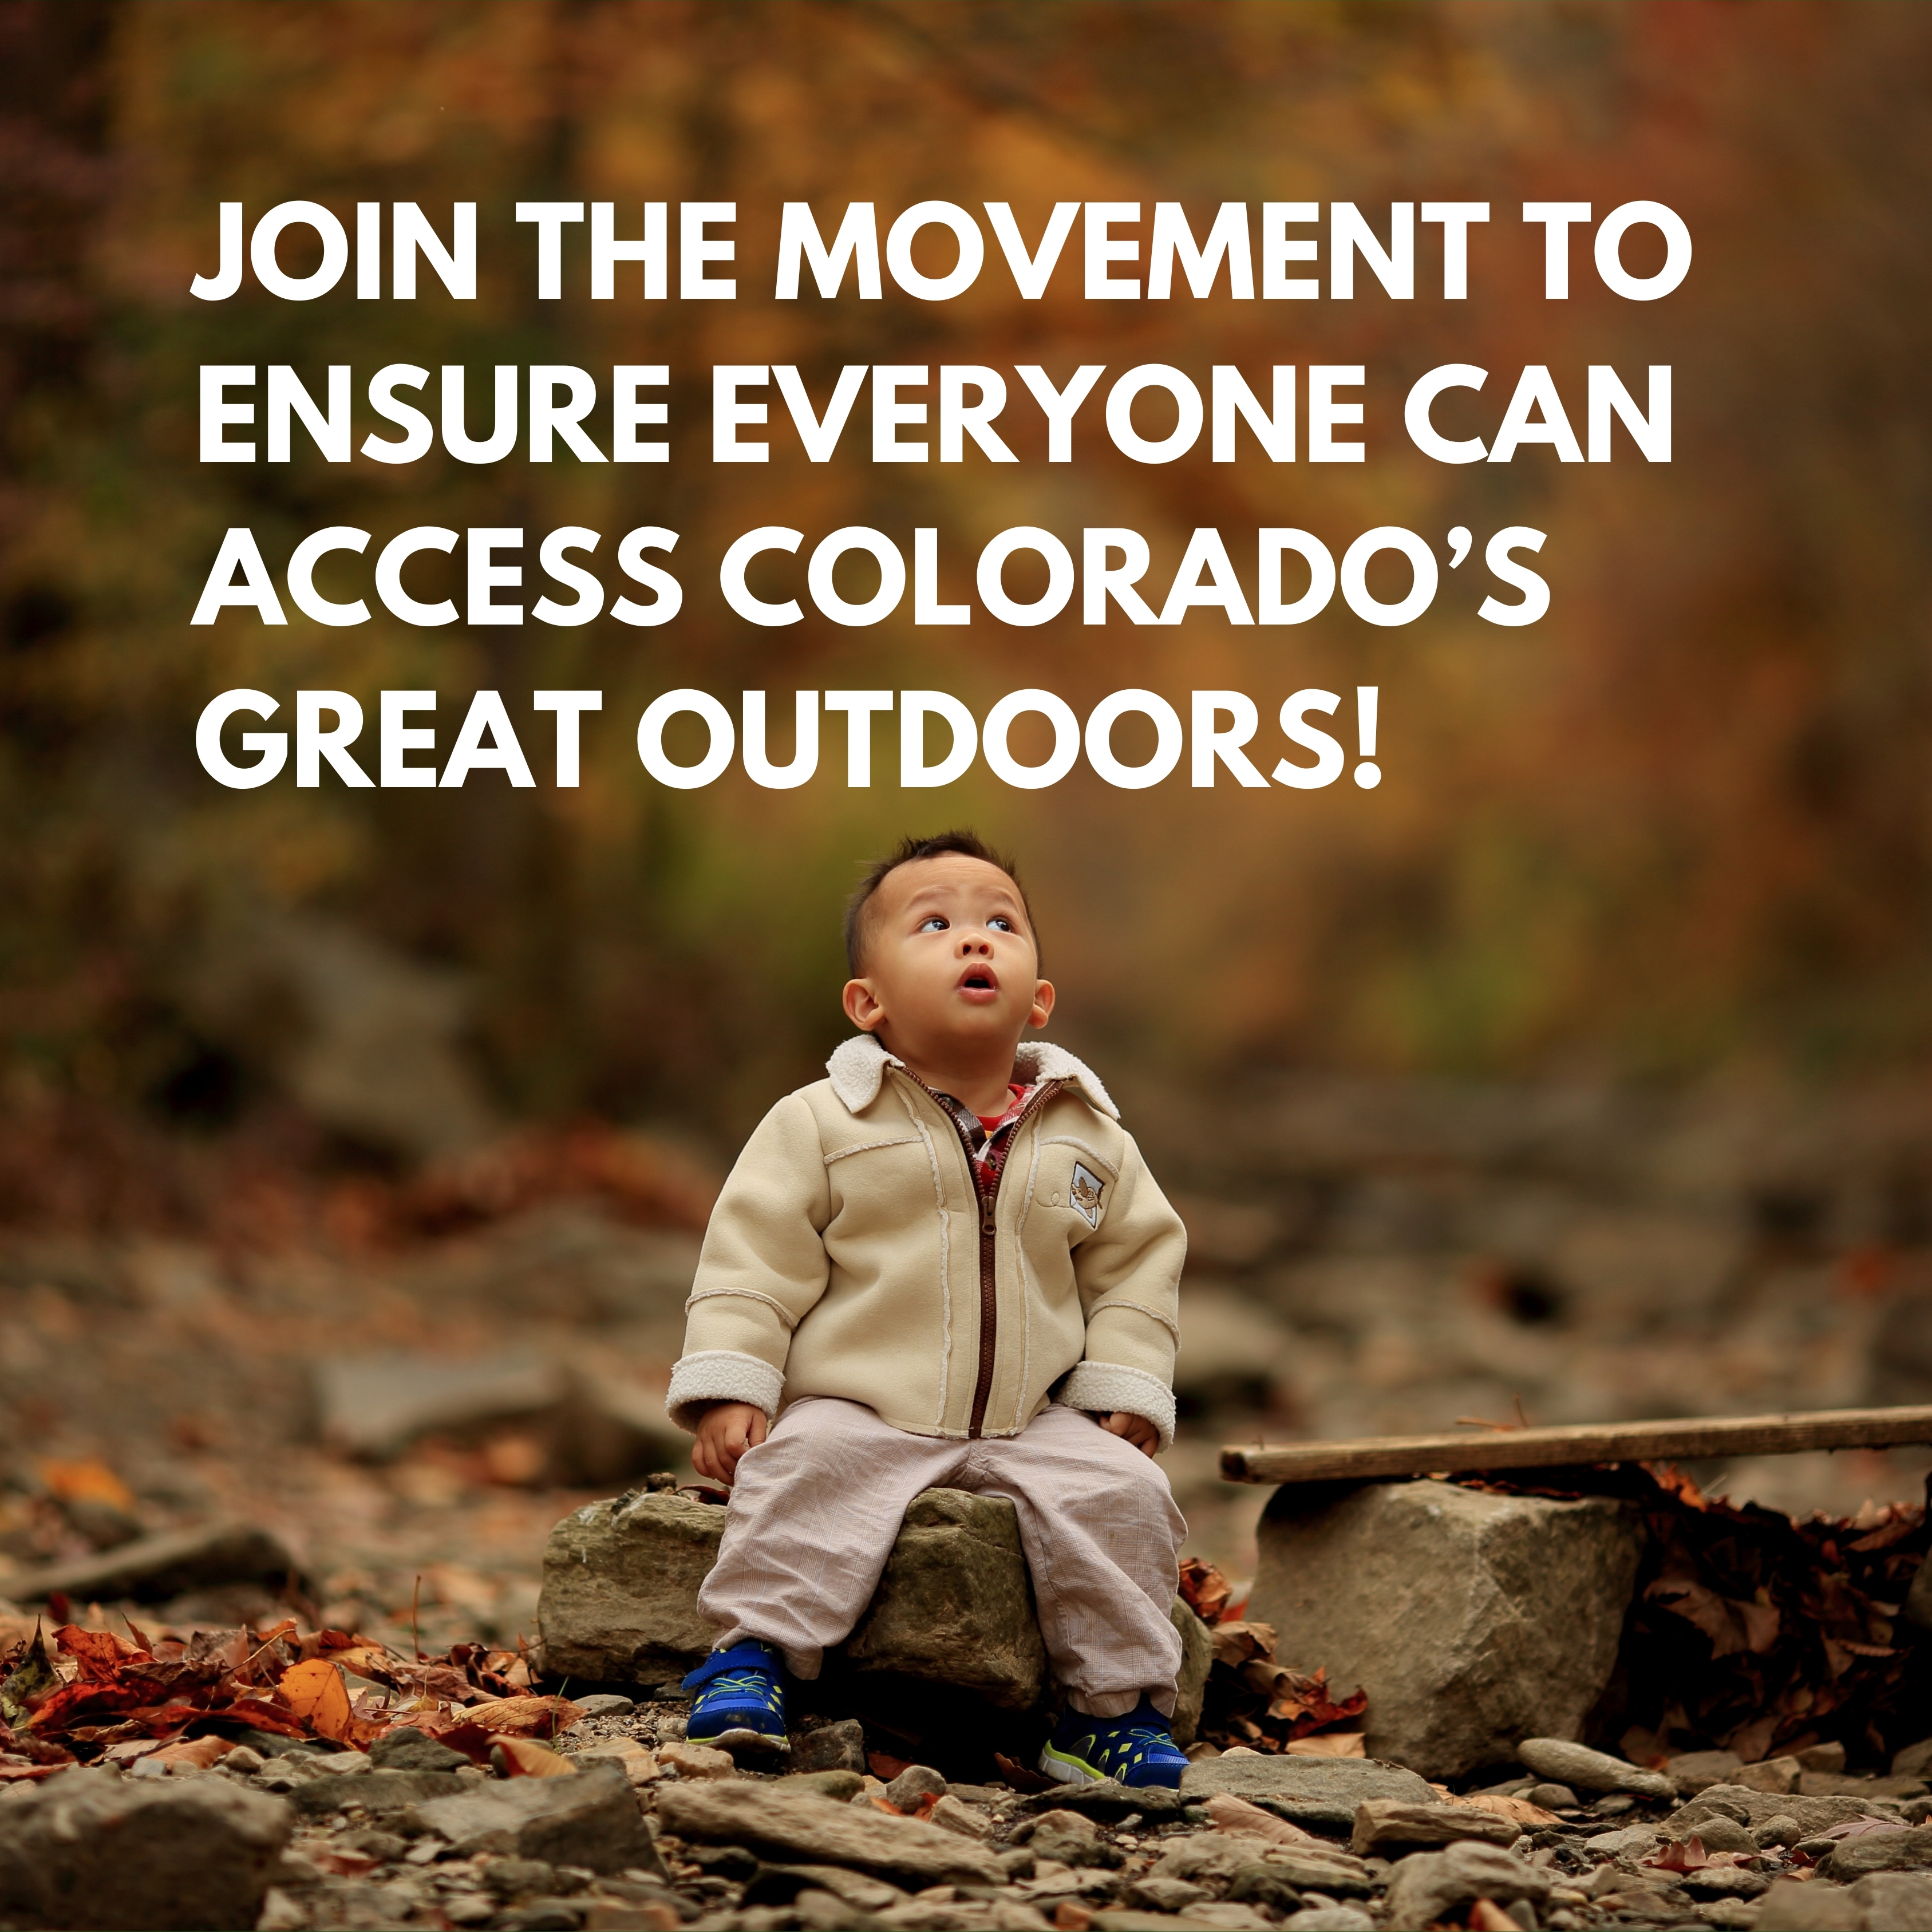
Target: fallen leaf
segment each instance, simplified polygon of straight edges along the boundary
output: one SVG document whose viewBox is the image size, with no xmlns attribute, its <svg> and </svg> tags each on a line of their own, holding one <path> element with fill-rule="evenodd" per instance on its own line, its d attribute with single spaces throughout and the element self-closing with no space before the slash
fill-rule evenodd
<svg viewBox="0 0 1932 1932">
<path fill-rule="evenodd" d="M 1214 1658 L 1218 1662 L 1234 1670 L 1253 1660 L 1273 1660 L 1277 1636 L 1274 1627 L 1262 1622 L 1228 1622 L 1214 1625 L 1210 1631 Z"/>
<path fill-rule="evenodd" d="M 1220 1831 L 1262 1838 L 1277 1843 L 1303 1844 L 1324 1843 L 1313 1834 L 1231 1793 L 1217 1792 L 1208 1798 L 1205 1807 L 1211 1826 Z"/>
<path fill-rule="evenodd" d="M 872 1774 L 889 1783 L 908 1767 L 911 1760 L 902 1760 L 885 1752 L 874 1750 L 867 1753 L 867 1764 Z"/>
<path fill-rule="evenodd" d="M 1770 1651 L 1777 1641 L 1782 1618 L 1775 1605 L 1725 1597 L 1692 1579 L 1678 1575 L 1656 1578 L 1644 1592 L 1646 1598 L 1690 1622 L 1712 1639 L 1713 1660 L 1744 1651 L 1759 1654 Z"/>
<path fill-rule="evenodd" d="M 1501 1817 L 1526 1826 L 1550 1825 L 1561 1823 L 1556 1814 L 1534 1804 L 1526 1799 L 1496 1794 L 1483 1794 L 1465 1798 L 1459 1802 Z"/>
<path fill-rule="evenodd" d="M 211 1768 L 236 1746 L 228 1739 L 212 1736 L 191 1740 L 183 1740 L 160 1746 L 151 1754 L 151 1761 L 173 1766 L 185 1765 L 202 1771 Z"/>
<path fill-rule="evenodd" d="M 46 1651 L 38 1623 L 31 1642 L 0 1687 L 0 1716 L 10 1726 L 18 1726 L 27 1720 L 28 1700 L 55 1690 L 62 1682 Z"/>
<path fill-rule="evenodd" d="M 354 1723 L 346 1685 L 334 1664 L 323 1657 L 298 1664 L 281 1674 L 278 1687 L 281 1696 L 292 1711 L 317 1736 L 342 1743 L 351 1740 Z"/>
<path fill-rule="evenodd" d="M 1184 1558 L 1180 1566 L 1179 1594 L 1205 1624 L 1214 1626 L 1223 1613 L 1233 1591 L 1228 1579 L 1214 1565 L 1198 1557 Z"/>
<path fill-rule="evenodd" d="M 371 1855 L 358 1851 L 331 1847 L 316 1847 L 308 1850 L 306 1855 L 309 1861 L 322 1870 L 336 1876 L 351 1877 L 362 1876 L 374 1869 L 379 1862 Z"/>
<path fill-rule="evenodd" d="M 474 1723 L 496 1735 L 526 1738 L 552 1738 L 574 1724 L 579 1718 L 577 1706 L 561 1696 L 531 1696 L 479 1702 L 452 1714 L 452 1722 Z"/>
<path fill-rule="evenodd" d="M 1646 1864 L 1660 1870 L 1684 1874 L 1702 1869 L 1712 1862 L 1700 1838 L 1694 1835 L 1685 1841 L 1667 1840 L 1657 1853 L 1643 1861 Z"/>
<path fill-rule="evenodd" d="M 62 1502 L 94 1502 L 131 1516 L 137 1508 L 136 1498 L 126 1484 L 106 1464 L 97 1460 L 67 1460 L 42 1458 L 36 1465 L 38 1473 L 50 1492 Z"/>
<path fill-rule="evenodd" d="M 492 1739 L 491 1762 L 500 1775 L 509 1778 L 528 1777 L 543 1778 L 577 1774 L 578 1765 L 533 1738 L 511 1736 L 497 1736 Z"/>
<path fill-rule="evenodd" d="M 108 1762 L 128 1763 L 160 1748 L 160 1741 L 152 1738 L 124 1738 L 106 1746 L 101 1754 Z"/>
<path fill-rule="evenodd" d="M 56 1649 L 76 1660 L 82 1680 L 98 1683 L 113 1683 L 125 1662 L 149 1660 L 147 1652 L 136 1650 L 105 1631 L 94 1632 L 78 1626 L 67 1625 L 56 1632 Z"/>
<path fill-rule="evenodd" d="M 487 1766 L 496 1736 L 479 1724 L 464 1720 L 434 1732 L 436 1741 L 470 1757 L 473 1762 Z M 388 1726 L 388 1730 L 425 1729 L 418 1720 L 418 1713 L 405 1713 L 402 1720 Z"/>
<path fill-rule="evenodd" d="M 1015 1791 L 1028 1794 L 1036 1794 L 1054 1788 L 1054 1782 L 1034 1768 L 1000 1753 L 994 1753 L 994 1762 L 1006 1783 Z"/>
<path fill-rule="evenodd" d="M 1360 1732 L 1328 1732 L 1292 1738 L 1282 1746 L 1282 1754 L 1334 1758 L 1363 1758 L 1366 1754 L 1364 1734 Z"/>
</svg>

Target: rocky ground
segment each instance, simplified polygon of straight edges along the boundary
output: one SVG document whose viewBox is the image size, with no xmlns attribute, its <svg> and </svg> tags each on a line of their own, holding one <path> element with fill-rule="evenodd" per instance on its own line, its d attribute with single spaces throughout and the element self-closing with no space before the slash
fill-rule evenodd
<svg viewBox="0 0 1932 1932">
<path fill-rule="evenodd" d="M 259 1926 L 264 1930 L 457 1926 L 499 1932 L 608 1932 L 690 1925 L 712 1932 L 890 1927 L 930 1932 L 1135 1932 L 1186 1926 L 1343 1932 L 1450 1926 L 1498 1932 L 1614 1925 L 1900 1929 L 1932 1924 L 1932 1799 L 1916 1779 L 1856 1780 L 1790 1761 L 1748 1768 L 1684 1759 L 1660 1776 L 1558 1741 L 1530 1741 L 1520 1774 L 1460 1795 L 1372 1761 L 1200 1750 L 1180 1794 L 1106 1785 L 1025 1793 L 1002 1784 L 961 1785 L 921 1765 L 860 1770 L 857 1726 L 830 1721 L 796 1738 L 799 1759 L 830 1767 L 778 1776 L 684 1741 L 681 1705 L 590 1699 L 531 1774 L 504 1779 L 416 1731 L 394 1731 L 368 1752 L 236 1746 L 206 1764 L 176 1760 L 162 1776 L 102 1766 L 10 1788 L 0 1802 L 0 1924 Z"/>
<path fill-rule="evenodd" d="M 397 1176 L 338 1169 L 274 1141 L 187 1147 L 80 1116 L 0 1121 L 0 1595 L 92 1630 L 338 1629 L 407 1657 L 482 1646 L 505 1665 L 534 1636 L 542 1552 L 553 1524 L 650 1470 L 689 1472 L 661 1407 L 708 1191 L 722 1158 L 601 1128 L 515 1137 Z M 1 1794 L 0 1873 L 16 1924 L 169 1923 L 115 1898 L 73 1819 L 122 1803 L 157 1813 L 154 1858 L 179 1882 L 188 1924 L 609 1925 L 1035 1925 L 1458 1924 L 1932 1924 L 1917 1888 L 1922 1790 L 1881 1777 L 1849 1780 L 1827 1742 L 1788 1763 L 1736 1765 L 1684 1809 L 1700 1772 L 1677 1770 L 1670 1798 L 1496 1771 L 1386 1802 L 1451 1808 L 1356 1840 L 1360 1804 L 1297 1804 L 1294 1781 L 1362 1774 L 1306 1756 L 1200 1756 L 1185 1800 L 1059 1798 L 987 1780 L 880 1809 L 882 1734 L 812 1774 L 776 1778 L 679 1750 L 680 1706 L 653 1699 L 626 1712 L 592 1703 L 553 1741 L 562 1759 L 610 1758 L 608 1772 L 503 1778 L 488 1754 L 423 1768 L 290 1738 L 17 1777 Z M 1932 1399 L 1932 1114 L 1917 1096 L 1454 1089 L 1304 1080 L 1198 1110 L 1181 1092 L 1127 1093 L 1129 1110 L 1190 1223 L 1179 1442 L 1167 1461 L 1199 1556 L 1220 1564 L 1245 1594 L 1266 1492 L 1219 1480 L 1220 1442 L 1411 1431 L 1525 1414 L 1538 1423 Z M 1916 1500 L 1932 1456 L 1908 1451 L 1698 1471 L 1708 1490 L 1850 1517 L 1868 1540 L 1892 1534 L 1882 1504 Z M 149 1538 L 250 1529 L 248 1562 L 140 1566 Z M 242 1874 L 242 1904 L 196 1890 L 167 1857 L 205 1827 L 229 1848 L 190 1868 Z M 51 1849 L 25 1892 L 5 1846 L 38 1829 Z M 212 1793 L 260 1801 L 196 1825 Z M 1854 1766 L 1886 1770 L 1886 1751 L 1852 1739 Z M 434 1808 L 487 1797 L 481 1822 Z M 854 1821 L 901 1834 L 882 1853 Z"/>
</svg>

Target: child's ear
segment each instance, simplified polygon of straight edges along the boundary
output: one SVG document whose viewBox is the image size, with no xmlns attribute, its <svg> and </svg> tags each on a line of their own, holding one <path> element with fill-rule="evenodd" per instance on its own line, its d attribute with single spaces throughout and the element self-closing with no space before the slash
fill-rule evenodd
<svg viewBox="0 0 1932 1932">
<path fill-rule="evenodd" d="M 885 1010 L 870 980 L 855 978 L 845 983 L 842 998 L 843 1009 L 850 1022 L 861 1031 L 872 1032 L 886 1018 Z"/>
<path fill-rule="evenodd" d="M 1055 989 L 1050 981 L 1036 981 L 1032 1007 L 1028 1018 L 1028 1025 L 1034 1029 L 1043 1028 L 1048 1022 L 1055 1001 Z"/>
</svg>

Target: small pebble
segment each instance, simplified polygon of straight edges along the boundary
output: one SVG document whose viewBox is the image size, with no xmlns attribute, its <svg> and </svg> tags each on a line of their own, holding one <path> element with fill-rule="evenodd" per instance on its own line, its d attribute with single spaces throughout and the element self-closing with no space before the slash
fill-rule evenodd
<svg viewBox="0 0 1932 1932">
<path fill-rule="evenodd" d="M 922 1799 L 929 1796 L 935 1798 L 944 1796 L 950 1789 L 947 1781 L 937 1770 L 928 1766 L 915 1764 L 908 1766 L 887 1784 L 884 1794 L 888 1802 L 901 1810 L 909 1813 L 916 1810 Z"/>
<path fill-rule="evenodd" d="M 682 1740 L 660 1746 L 657 1755 L 659 1764 L 687 1779 L 727 1779 L 736 1776 L 736 1765 L 728 1750 Z"/>
<path fill-rule="evenodd" d="M 364 1828 L 349 1832 L 339 1841 L 348 1849 L 362 1852 L 382 1864 L 400 1859 L 409 1849 L 408 1841 L 395 1834 L 378 1828 Z"/>
<path fill-rule="evenodd" d="M 940 1796 L 928 1815 L 929 1822 L 970 1838 L 985 1839 L 992 1831 L 992 1820 L 981 1810 L 949 1794 Z"/>
<path fill-rule="evenodd" d="M 502 1899 L 550 1892 L 556 1881 L 553 1867 L 540 1861 L 500 1856 L 487 1862 L 481 1874 L 483 1885 Z"/>
<path fill-rule="evenodd" d="M 1553 1782 L 1534 1784 L 1522 1795 L 1531 1803 L 1546 1810 L 1556 1811 L 1578 1808 L 1578 1799 L 1574 1792 L 1567 1786 Z"/>
<path fill-rule="evenodd" d="M 614 1694 L 597 1694 L 572 1700 L 580 1716 L 586 1718 L 620 1718 L 634 1714 L 637 1707 L 634 1699 Z"/>
</svg>

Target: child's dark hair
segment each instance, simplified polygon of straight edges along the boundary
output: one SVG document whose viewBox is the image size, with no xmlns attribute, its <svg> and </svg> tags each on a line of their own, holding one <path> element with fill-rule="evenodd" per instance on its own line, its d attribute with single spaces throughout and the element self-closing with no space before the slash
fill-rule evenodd
<svg viewBox="0 0 1932 1932">
<path fill-rule="evenodd" d="M 844 934 L 849 972 L 853 977 L 860 976 L 867 926 L 866 911 L 876 892 L 890 872 L 908 863 L 953 854 L 988 863 L 1007 875 L 1018 891 L 1030 927 L 1034 919 L 1024 886 L 1012 858 L 988 846 L 970 829 L 958 829 L 923 838 L 906 836 L 890 855 L 872 863 L 848 903 L 844 920 Z"/>
</svg>

